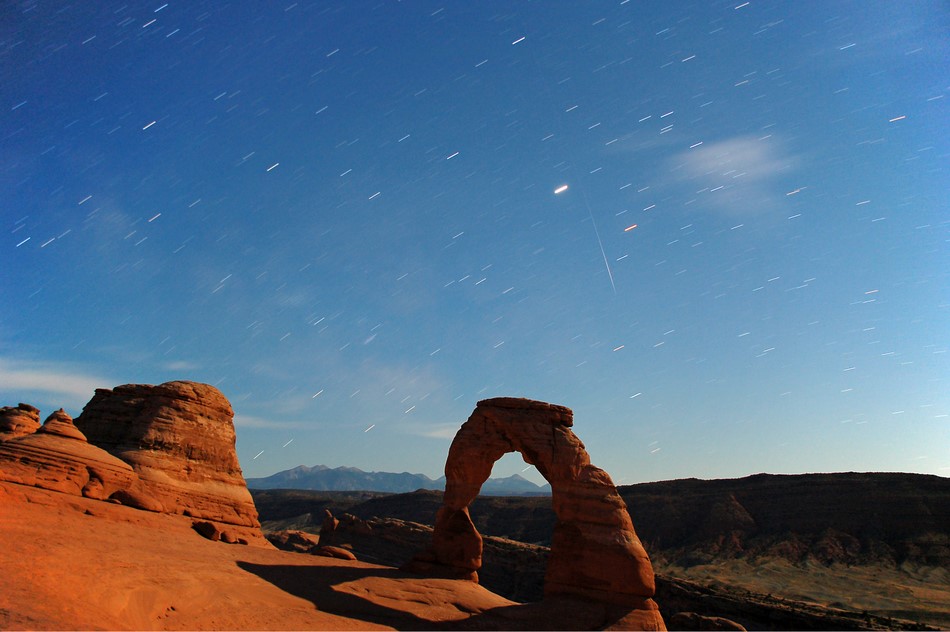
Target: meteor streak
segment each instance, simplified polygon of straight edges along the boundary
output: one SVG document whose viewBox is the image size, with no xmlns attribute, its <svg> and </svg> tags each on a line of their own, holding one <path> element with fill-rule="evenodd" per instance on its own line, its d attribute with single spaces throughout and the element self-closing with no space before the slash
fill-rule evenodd
<svg viewBox="0 0 950 632">
<path fill-rule="evenodd" d="M 593 215 L 589 202 L 586 195 L 582 189 L 581 193 L 590 217 L 597 241 L 599 246 L 614 295 L 616 295 L 616 288 L 614 280 L 604 248 Z"/>
</svg>

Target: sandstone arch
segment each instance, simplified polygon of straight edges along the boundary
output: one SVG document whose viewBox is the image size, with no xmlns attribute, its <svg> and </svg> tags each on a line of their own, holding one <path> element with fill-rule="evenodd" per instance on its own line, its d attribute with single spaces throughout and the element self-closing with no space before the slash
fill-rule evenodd
<svg viewBox="0 0 950 632">
<path fill-rule="evenodd" d="M 557 517 L 545 579 L 545 596 L 571 596 L 648 611 L 661 628 L 662 620 L 652 599 L 655 590 L 653 566 L 636 534 L 625 504 L 607 473 L 592 464 L 583 444 L 571 430 L 574 415 L 569 408 L 525 399 L 497 398 L 480 401 L 451 444 L 445 468 L 446 488 L 443 507 L 438 512 L 431 546 L 408 563 L 407 570 L 479 581 L 477 573 L 481 565 L 482 539 L 471 519 L 468 508 L 491 473 L 493 464 L 507 452 L 519 451 L 527 463 L 534 465 L 552 486 L 552 504 Z"/>
</svg>

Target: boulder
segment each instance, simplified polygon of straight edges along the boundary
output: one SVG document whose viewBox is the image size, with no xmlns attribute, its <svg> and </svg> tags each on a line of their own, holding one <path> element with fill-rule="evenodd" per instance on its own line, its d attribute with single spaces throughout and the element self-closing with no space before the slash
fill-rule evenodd
<svg viewBox="0 0 950 632">
<path fill-rule="evenodd" d="M 75 426 L 72 419 L 64 410 L 60 409 L 52 414 L 35 433 L 23 435 L 0 443 L 0 479 L 74 495 L 104 500 L 133 486 L 136 476 L 131 466 L 102 449 L 88 443 L 86 437 Z"/>
<path fill-rule="evenodd" d="M 38 409 L 28 404 L 21 403 L 16 407 L 0 407 L 0 441 L 14 438 L 34 433 L 40 428 L 40 415 Z"/>
<path fill-rule="evenodd" d="M 319 546 L 310 552 L 318 556 L 329 557 L 353 561 L 357 561 L 357 557 L 350 551 L 344 548 L 335 546 Z"/>
<path fill-rule="evenodd" d="M 214 541 L 220 541 L 222 533 L 219 527 L 213 523 L 208 521 L 194 521 L 191 528 L 204 538 Z"/>
<path fill-rule="evenodd" d="M 205 538 L 215 542 L 219 541 L 229 544 L 238 544 L 247 545 L 252 543 L 247 538 L 241 537 L 235 532 L 234 527 L 227 525 L 223 525 L 208 521 L 199 521 L 197 520 L 192 522 L 192 529 L 200 535 Z"/>
<path fill-rule="evenodd" d="M 265 534 L 266 539 L 277 548 L 281 550 L 303 553 L 310 553 L 319 546 L 320 536 L 297 530 L 283 530 Z"/>
<path fill-rule="evenodd" d="M 491 473 L 493 464 L 508 452 L 518 451 L 527 463 L 535 466 L 551 485 L 553 507 L 557 517 L 545 579 L 545 598 L 576 598 L 625 607 L 631 614 L 624 617 L 625 624 L 640 629 L 663 629 L 663 621 L 652 598 L 656 587 L 651 561 L 636 534 L 625 503 L 607 473 L 591 464 L 584 445 L 571 430 L 574 415 L 569 408 L 525 399 L 497 398 L 479 402 L 452 442 L 445 467 L 446 487 L 442 506 L 437 513 L 431 544 L 404 567 L 408 571 L 477 581 L 482 561 L 482 539 L 471 519 L 468 508 Z"/>
<path fill-rule="evenodd" d="M 92 442 L 129 464 L 138 476 L 139 482 L 125 500 L 162 508 L 169 513 L 181 514 L 203 520 L 249 528 L 248 534 L 261 538 L 256 508 L 246 486 L 236 455 L 232 407 L 222 393 L 212 386 L 188 381 L 175 381 L 156 386 L 131 384 L 109 389 L 97 389 L 94 396 L 76 420 L 76 425 Z"/>
</svg>

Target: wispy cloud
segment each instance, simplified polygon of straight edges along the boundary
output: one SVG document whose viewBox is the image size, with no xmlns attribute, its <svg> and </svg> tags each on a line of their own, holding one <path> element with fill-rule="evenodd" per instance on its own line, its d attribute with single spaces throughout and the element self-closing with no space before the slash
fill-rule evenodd
<svg viewBox="0 0 950 632">
<path fill-rule="evenodd" d="M 182 360 L 165 363 L 164 368 L 171 371 L 193 371 L 203 368 L 198 363 Z"/>
<path fill-rule="evenodd" d="M 401 431 L 407 434 L 437 439 L 450 440 L 454 439 L 460 427 L 461 423 L 434 423 L 430 424 L 420 423 L 414 423 L 412 424 L 403 424 L 400 428 Z"/>
<path fill-rule="evenodd" d="M 691 182 L 695 186 L 696 202 L 718 211 L 738 215 L 768 211 L 774 208 L 784 197 L 782 178 L 793 172 L 798 162 L 797 157 L 789 153 L 780 139 L 775 137 L 757 138 L 749 136 L 741 136 L 697 146 L 676 155 L 670 160 L 670 170 L 684 180 Z"/>
<path fill-rule="evenodd" d="M 425 437 L 450 440 L 454 439 L 459 430 L 459 425 L 450 425 L 448 426 L 438 426 L 420 430 L 418 434 Z"/>
<path fill-rule="evenodd" d="M 82 406 L 92 398 L 96 388 L 109 388 L 115 385 L 114 381 L 91 372 L 83 367 L 65 363 L 28 361 L 8 358 L 0 358 L 0 392 L 16 396 L 26 397 L 34 393 L 52 394 L 55 400 L 64 406 Z"/>
</svg>

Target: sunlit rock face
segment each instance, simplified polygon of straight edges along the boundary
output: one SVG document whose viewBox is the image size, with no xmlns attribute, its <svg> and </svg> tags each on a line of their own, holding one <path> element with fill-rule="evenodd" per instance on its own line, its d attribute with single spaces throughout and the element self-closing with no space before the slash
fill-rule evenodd
<svg viewBox="0 0 950 632">
<path fill-rule="evenodd" d="M 131 384 L 108 389 L 97 389 L 95 395 L 76 420 L 76 425 L 91 441 L 132 466 L 139 479 L 130 503 L 150 503 L 152 509 L 250 528 L 260 536 L 257 512 L 246 486 L 236 454 L 232 407 L 223 394 L 213 386 L 189 381 L 173 381 L 156 386 Z"/>
<path fill-rule="evenodd" d="M 102 449 L 88 443 L 86 437 L 76 428 L 71 417 L 61 409 L 52 414 L 36 432 L 16 437 L 0 443 L 0 479 L 74 495 L 103 500 L 115 493 L 127 490 L 132 486 L 136 477 L 131 466 Z"/>
<path fill-rule="evenodd" d="M 28 404 L 21 403 L 16 407 L 0 407 L 0 442 L 20 436 L 31 434 L 40 428 L 40 414 L 38 409 Z"/>
<path fill-rule="evenodd" d="M 662 629 L 663 623 L 653 599 L 655 587 L 652 563 L 636 534 L 625 504 L 607 473 L 592 464 L 583 444 L 572 431 L 573 412 L 565 407 L 525 399 L 499 398 L 479 401 L 475 410 L 458 432 L 450 448 L 445 468 L 446 488 L 443 507 L 438 512 L 431 545 L 406 566 L 407 570 L 477 580 L 482 560 L 482 539 L 471 519 L 468 508 L 491 473 L 493 464 L 508 452 L 517 451 L 547 479 L 552 488 L 552 503 L 557 516 L 545 580 L 545 596 L 577 598 L 630 608 L 629 626 L 642 629 Z"/>
</svg>

